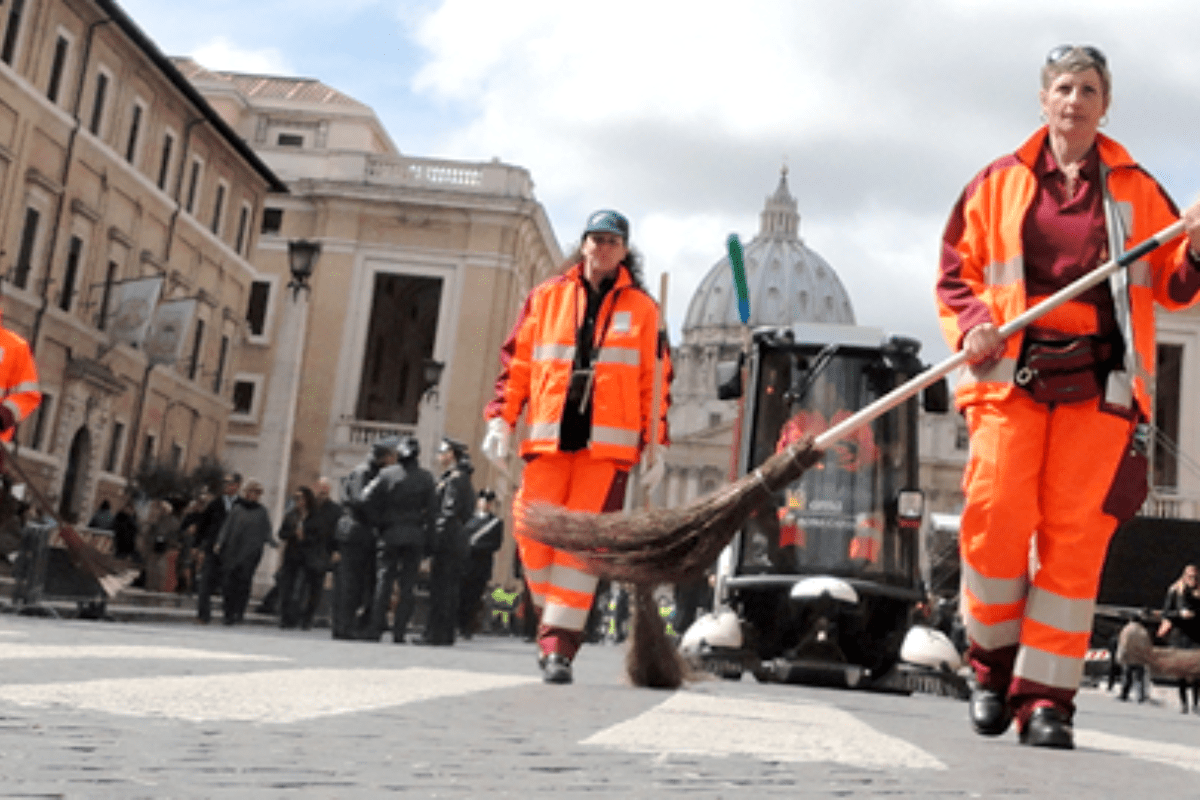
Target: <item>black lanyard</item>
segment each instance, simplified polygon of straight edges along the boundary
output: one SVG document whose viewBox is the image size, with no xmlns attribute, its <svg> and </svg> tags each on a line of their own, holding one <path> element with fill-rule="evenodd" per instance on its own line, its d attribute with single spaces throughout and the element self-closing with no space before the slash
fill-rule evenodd
<svg viewBox="0 0 1200 800">
<path fill-rule="evenodd" d="M 593 293 L 599 296 L 596 311 L 598 316 L 606 298 L 611 292 L 613 300 L 608 313 L 604 320 L 598 342 L 594 338 L 595 325 L 587 325 L 593 292 L 587 280 L 581 274 L 580 278 L 587 301 L 582 319 L 580 319 L 578 304 L 579 294 L 576 290 L 574 297 L 574 315 L 577 320 L 575 368 L 584 369 L 590 368 L 594 350 L 600 349 L 605 341 L 614 316 L 617 290 L 615 288 L 615 277 L 602 282 L 599 288 Z M 579 334 L 588 333 L 586 337 Z"/>
</svg>

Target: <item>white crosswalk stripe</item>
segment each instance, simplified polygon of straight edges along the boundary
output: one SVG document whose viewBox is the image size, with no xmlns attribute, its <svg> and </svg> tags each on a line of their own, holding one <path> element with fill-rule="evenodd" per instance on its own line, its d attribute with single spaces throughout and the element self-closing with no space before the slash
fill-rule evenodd
<svg viewBox="0 0 1200 800">
<path fill-rule="evenodd" d="M 114 659 L 137 660 L 181 660 L 188 661 L 211 660 L 219 661 L 284 662 L 292 660 L 282 657 L 213 651 L 191 648 L 132 645 L 128 646 L 116 645 L 40 645 L 6 644 L 0 651 L 0 660 L 13 659 Z"/>
<path fill-rule="evenodd" d="M 744 755 L 768 761 L 801 762 L 831 762 L 871 769 L 921 769 L 946 770 L 946 765 L 920 748 L 878 731 L 848 713 L 825 704 L 801 702 L 766 702 L 741 698 L 719 697 L 691 692 L 680 692 L 656 707 L 636 717 L 598 732 L 581 743 L 656 755 L 681 754 L 721 756 Z"/>
<path fill-rule="evenodd" d="M 287 723 L 320 717 L 392 707 L 414 702 L 533 683 L 537 679 L 521 676 L 488 674 L 448 669 L 409 668 L 394 670 L 372 669 L 312 669 L 278 670 L 203 676 L 167 676 L 146 678 L 106 679 L 67 683 L 23 684 L 0 687 L 0 701 L 31 707 L 68 707 L 125 715 L 172 718 L 197 722 L 232 721 Z"/>
<path fill-rule="evenodd" d="M 1186 745 L 1147 740 L 1111 734 L 1099 731 L 1076 729 L 1076 743 L 1078 747 L 1102 750 L 1162 764 L 1173 766 L 1200 773 L 1200 748 Z"/>
</svg>

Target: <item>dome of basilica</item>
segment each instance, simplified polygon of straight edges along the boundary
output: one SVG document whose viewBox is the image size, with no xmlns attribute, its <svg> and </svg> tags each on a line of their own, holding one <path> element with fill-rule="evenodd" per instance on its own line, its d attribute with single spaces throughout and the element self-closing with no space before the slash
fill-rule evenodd
<svg viewBox="0 0 1200 800">
<path fill-rule="evenodd" d="M 855 321 L 849 296 L 833 268 L 818 254 L 807 247 L 799 237 L 799 216 L 796 199 L 790 194 L 787 183 L 787 170 L 784 166 L 776 192 L 767 199 L 761 215 L 760 231 L 744 248 L 746 276 L 750 297 L 750 326 L 785 325 L 801 322 L 854 325 Z M 700 329 L 740 327 L 730 259 L 726 255 L 712 267 L 699 285 L 689 305 L 683 326 L 684 338 Z"/>
</svg>

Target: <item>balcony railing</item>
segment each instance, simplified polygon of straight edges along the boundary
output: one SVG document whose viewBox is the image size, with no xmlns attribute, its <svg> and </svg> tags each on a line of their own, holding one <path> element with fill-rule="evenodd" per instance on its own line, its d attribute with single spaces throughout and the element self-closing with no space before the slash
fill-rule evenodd
<svg viewBox="0 0 1200 800">
<path fill-rule="evenodd" d="M 1140 515 L 1153 517 L 1177 519 L 1200 519 L 1200 497 L 1171 493 L 1160 490 L 1152 490 L 1140 511 Z"/>
<path fill-rule="evenodd" d="M 416 425 L 371 421 L 349 418 L 343 418 L 338 425 L 336 431 L 336 443 L 342 446 L 355 449 L 361 448 L 366 449 L 377 440 L 392 436 L 411 435 L 416 433 Z"/>
<path fill-rule="evenodd" d="M 533 182 L 527 169 L 498 162 L 469 162 L 365 153 L 358 151 L 338 151 L 286 152 L 272 151 L 263 155 L 269 166 L 286 180 L 315 180 L 374 186 L 435 190 L 526 199 L 533 199 Z"/>
</svg>

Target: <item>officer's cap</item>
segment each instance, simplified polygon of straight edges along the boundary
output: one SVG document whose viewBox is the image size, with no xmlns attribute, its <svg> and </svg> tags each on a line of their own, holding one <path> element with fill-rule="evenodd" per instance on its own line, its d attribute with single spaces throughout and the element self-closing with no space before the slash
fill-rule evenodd
<svg viewBox="0 0 1200 800">
<path fill-rule="evenodd" d="M 390 452 L 395 452 L 400 442 L 400 437 L 396 436 L 387 436 L 375 440 L 371 445 L 372 455 L 377 457 L 385 455 Z"/>
</svg>

